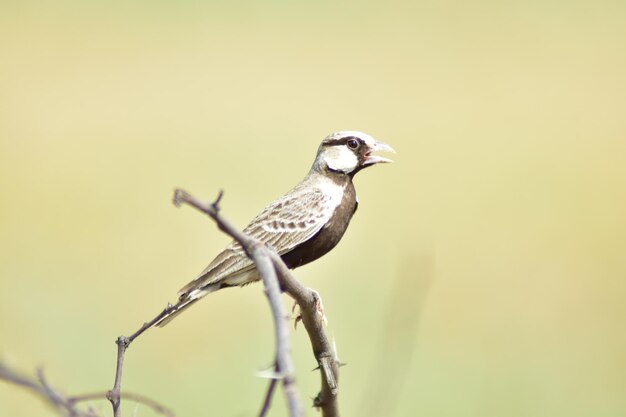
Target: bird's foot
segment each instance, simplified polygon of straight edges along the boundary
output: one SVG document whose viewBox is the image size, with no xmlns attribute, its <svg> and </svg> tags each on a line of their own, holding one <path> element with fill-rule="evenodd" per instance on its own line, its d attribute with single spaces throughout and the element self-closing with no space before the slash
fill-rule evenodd
<svg viewBox="0 0 626 417">
<path fill-rule="evenodd" d="M 296 308 L 297 309 L 297 313 L 294 318 L 294 329 L 297 329 L 297 326 L 300 321 L 302 321 L 302 314 L 299 305 L 297 301 L 294 301 L 294 303 L 292 307 L 292 314 L 296 312 Z"/>
<path fill-rule="evenodd" d="M 315 311 L 320 318 L 324 324 L 324 326 L 328 326 L 328 320 L 324 311 L 324 304 L 322 304 L 322 298 L 318 292 L 313 289 L 309 288 L 309 290 L 313 295 L 313 300 Z M 293 307 L 291 307 L 291 312 L 292 314 L 296 313 L 295 316 L 291 316 L 294 318 L 293 323 L 293 328 L 296 329 L 298 328 L 298 323 L 302 321 L 302 311 L 297 301 L 293 301 Z"/>
<path fill-rule="evenodd" d="M 291 307 L 291 313 L 294 314 L 295 312 L 295 316 L 293 316 L 293 328 L 296 329 L 298 328 L 298 323 L 302 321 L 302 311 L 300 308 L 300 304 L 296 301 L 293 302 L 293 307 Z"/>
<path fill-rule="evenodd" d="M 315 308 L 317 314 L 321 319 L 325 326 L 329 325 L 328 324 L 328 320 L 326 316 L 325 315 L 324 309 L 321 297 L 318 292 L 312 289 L 308 289 L 313 293 L 314 298 L 314 302 Z"/>
<path fill-rule="evenodd" d="M 329 325 L 328 324 L 328 320 L 325 314 L 323 305 L 321 297 L 318 292 L 314 290 L 309 288 L 313 296 L 314 307 L 317 315 L 318 315 L 325 326 Z M 302 314 L 300 306 L 296 300 L 292 307 L 292 314 L 296 312 L 297 308 L 297 313 L 294 318 L 294 329 L 296 329 L 299 322 L 302 321 Z"/>
</svg>

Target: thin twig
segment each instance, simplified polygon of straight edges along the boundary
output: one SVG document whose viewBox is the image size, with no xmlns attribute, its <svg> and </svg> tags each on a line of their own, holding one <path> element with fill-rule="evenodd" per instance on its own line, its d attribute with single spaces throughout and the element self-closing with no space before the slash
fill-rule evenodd
<svg viewBox="0 0 626 417">
<path fill-rule="evenodd" d="M 117 347 L 116 373 L 113 388 L 106 393 L 106 398 L 111 402 L 113 410 L 114 417 L 121 417 L 121 388 L 123 365 L 126 350 L 134 340 L 160 320 L 172 312 L 177 307 L 168 303 L 164 310 L 148 322 L 144 323 L 138 330 L 129 337 L 123 336 L 119 336 L 116 341 Z"/>
<path fill-rule="evenodd" d="M 175 413 L 170 409 L 146 396 L 136 393 L 125 392 L 121 394 L 122 399 L 134 401 L 150 408 L 156 412 L 164 415 L 167 417 L 175 417 Z M 99 400 L 106 399 L 106 392 L 95 392 L 93 393 L 89 393 L 68 397 L 67 401 L 73 404 L 86 401 Z"/>
<path fill-rule="evenodd" d="M 15 385 L 21 386 L 29 390 L 40 397 L 43 401 L 49 404 L 55 408 L 60 415 L 71 417 L 100 417 L 94 410 L 82 410 L 76 407 L 75 403 L 69 400 L 48 384 L 41 369 L 37 369 L 37 379 L 22 375 L 0 363 L 0 379 L 4 380 Z"/>
<path fill-rule="evenodd" d="M 26 388 L 42 398 L 46 402 L 55 407 L 61 415 L 80 417 L 99 417 L 99 414 L 90 409 L 86 410 L 82 410 L 77 407 L 78 403 L 87 401 L 98 400 L 106 400 L 106 392 L 98 392 L 69 396 L 65 396 L 51 386 L 46 379 L 42 369 L 37 369 L 36 374 L 37 378 L 28 377 L 17 372 L 0 363 L 0 380 L 4 380 L 8 383 Z M 164 415 L 167 417 L 175 417 L 175 415 L 171 410 L 155 401 L 143 395 L 135 393 L 123 393 L 123 399 L 133 400 L 150 408 L 156 412 Z"/>
<path fill-rule="evenodd" d="M 111 402 L 113 409 L 114 417 L 118 417 L 122 414 L 120 409 L 121 401 L 121 387 L 123 364 L 126 349 L 129 345 L 129 338 L 120 335 L 116 341 L 117 347 L 117 355 L 115 379 L 113 389 L 107 392 L 106 398 Z"/>
<path fill-rule="evenodd" d="M 264 398 L 263 404 L 258 416 L 261 417 L 265 417 L 270 408 L 271 402 L 275 388 L 277 384 L 277 379 L 274 378 L 270 380 L 266 394 Z"/>
<path fill-rule="evenodd" d="M 281 293 L 280 288 L 274 267 L 267 247 L 256 244 L 250 249 L 249 255 L 253 260 L 261 277 L 263 278 L 265 293 L 269 301 L 273 315 L 275 326 L 276 350 L 276 371 L 281 376 L 283 388 L 286 398 L 291 416 L 303 416 L 303 410 L 298 390 L 295 381 L 295 374 L 290 345 L 288 325 L 288 316 L 285 314 L 283 305 L 281 301 Z"/>
</svg>

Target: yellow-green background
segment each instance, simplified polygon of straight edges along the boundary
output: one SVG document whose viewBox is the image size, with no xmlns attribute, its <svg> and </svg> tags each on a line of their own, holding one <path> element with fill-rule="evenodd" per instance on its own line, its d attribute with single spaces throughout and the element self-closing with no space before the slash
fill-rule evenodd
<svg viewBox="0 0 626 417">
<path fill-rule="evenodd" d="M 207 200 L 224 188 L 223 213 L 242 227 L 267 203 L 294 185 L 307 172 L 321 138 L 333 130 L 361 129 L 396 147 L 395 164 L 371 168 L 355 178 L 361 205 L 344 240 L 329 256 L 296 272 L 299 279 L 320 291 L 342 362 L 340 401 L 345 416 L 622 416 L 626 411 L 626 9 L 623 2 L 545 1 L 515 2 L 255 2 L 143 1 L 137 2 L 25 1 L 0 4 L 0 360 L 27 373 L 42 365 L 51 383 L 69 394 L 110 389 L 114 377 L 115 337 L 132 331 L 175 298 L 176 291 L 199 272 L 228 241 L 209 221 L 189 208 L 175 209 L 170 203 L 173 187 L 180 186 Z M 258 410 L 267 382 L 254 375 L 272 362 L 273 336 L 269 310 L 259 284 L 214 294 L 164 329 L 150 331 L 129 349 L 122 388 L 146 394 L 173 408 L 181 416 L 253 416 Z M 299 328 L 293 336 L 298 382 L 307 406 L 319 388 L 319 379 L 304 330 Z M 53 415 L 48 407 L 21 390 L 0 382 L 0 415 L 16 417 Z M 285 416 L 283 396 L 276 395 L 272 415 Z M 110 415 L 108 402 L 93 404 Z M 124 412 L 132 416 L 134 405 L 126 402 Z M 154 415 L 141 406 L 136 415 Z"/>
</svg>

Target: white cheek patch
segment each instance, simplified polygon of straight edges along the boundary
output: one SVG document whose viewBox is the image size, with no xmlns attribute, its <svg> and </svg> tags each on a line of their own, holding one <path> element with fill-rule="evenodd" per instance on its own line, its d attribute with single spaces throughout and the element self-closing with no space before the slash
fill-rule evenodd
<svg viewBox="0 0 626 417">
<path fill-rule="evenodd" d="M 352 172 L 358 166 L 358 160 L 356 155 L 344 145 L 340 145 L 329 147 L 324 153 L 323 158 L 327 165 L 332 170 L 348 173 Z"/>
</svg>

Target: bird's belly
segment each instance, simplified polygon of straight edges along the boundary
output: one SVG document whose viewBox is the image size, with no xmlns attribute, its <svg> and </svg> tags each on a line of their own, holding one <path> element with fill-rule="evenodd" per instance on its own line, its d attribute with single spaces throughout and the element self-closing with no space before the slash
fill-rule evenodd
<svg viewBox="0 0 626 417">
<path fill-rule="evenodd" d="M 339 242 L 343 236 L 356 209 L 357 203 L 354 195 L 347 195 L 342 203 L 336 209 L 328 223 L 316 234 L 311 238 L 290 251 L 282 255 L 282 259 L 289 268 L 295 268 L 304 265 L 317 259 L 324 255 L 334 248 Z"/>
</svg>

